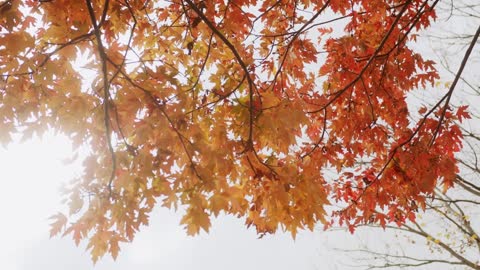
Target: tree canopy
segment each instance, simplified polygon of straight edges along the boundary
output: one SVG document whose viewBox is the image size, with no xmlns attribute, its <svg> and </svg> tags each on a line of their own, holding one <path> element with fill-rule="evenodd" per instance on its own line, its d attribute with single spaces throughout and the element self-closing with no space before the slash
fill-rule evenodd
<svg viewBox="0 0 480 270">
<path fill-rule="evenodd" d="M 456 93 L 452 99 L 454 103 L 471 104 L 469 111 L 472 118 L 462 122 L 460 126 L 464 137 L 462 143 L 466 146 L 456 156 L 459 163 L 459 171 L 455 180 L 455 185 L 446 192 L 438 188 L 428 198 L 425 211 L 418 214 L 415 221 L 406 223 L 399 226 L 386 225 L 386 229 L 398 236 L 396 243 L 392 245 L 392 239 L 387 236 L 382 238 L 384 245 L 379 240 L 367 242 L 360 244 L 358 249 L 353 248 L 354 244 L 350 243 L 344 245 L 344 249 L 347 253 L 349 258 L 356 258 L 350 263 L 360 269 L 480 269 L 480 219 L 476 218 L 480 215 L 480 171 L 478 163 L 480 150 L 479 107 L 474 105 L 480 103 L 480 82 L 476 71 L 480 66 L 478 55 L 479 51 L 477 47 L 471 55 L 466 69 L 462 74 L 456 88 Z M 478 35 L 473 34 L 475 27 L 480 26 L 480 2 L 475 0 L 459 0 L 454 2 L 440 2 L 437 8 L 438 19 L 434 26 L 423 35 L 429 42 L 439 63 L 438 70 L 441 75 L 441 81 L 451 81 L 457 74 L 457 67 L 461 60 L 456 52 L 464 52 L 470 46 L 478 45 Z M 369 239 L 359 233 L 357 237 L 361 239 Z M 377 227 L 377 224 L 365 224 L 369 227 Z M 451 27 L 455 25 L 465 25 L 461 28 Z M 365 232 L 377 233 L 368 228 Z"/>
<path fill-rule="evenodd" d="M 462 134 L 456 122 L 469 117 L 465 106 L 454 109 L 449 105 L 455 82 L 434 106 L 422 106 L 418 112 L 406 100 L 409 91 L 431 87 L 438 77 L 433 62 L 411 49 L 419 30 L 427 28 L 435 17 L 436 1 L 418 0 L 229 0 L 225 1 L 93 0 L 7 0 L 0 3 L 0 141 L 8 143 L 14 133 L 21 132 L 27 137 L 51 128 L 68 135 L 78 148 L 86 146 L 89 150 L 84 162 L 84 173 L 64 189 L 70 212 L 53 216 L 52 234 L 72 235 L 77 244 L 86 238 L 94 260 L 108 252 L 114 257 L 118 256 L 120 242 L 131 241 L 142 225 L 147 225 L 154 206 L 183 207 L 186 211 L 181 221 L 190 235 L 209 230 L 211 217 L 221 213 L 241 217 L 261 235 L 283 229 L 295 235 L 298 229 L 313 229 L 316 223 L 345 225 L 353 232 L 355 226 L 367 223 L 388 224 L 414 220 L 416 211 L 426 208 L 426 195 L 433 195 L 439 182 L 445 190 L 452 186 L 457 172 L 455 153 L 461 149 Z M 327 211 L 326 206 L 333 203 L 342 205 L 339 211 Z M 419 121 L 412 120 L 412 114 L 420 115 Z"/>
</svg>

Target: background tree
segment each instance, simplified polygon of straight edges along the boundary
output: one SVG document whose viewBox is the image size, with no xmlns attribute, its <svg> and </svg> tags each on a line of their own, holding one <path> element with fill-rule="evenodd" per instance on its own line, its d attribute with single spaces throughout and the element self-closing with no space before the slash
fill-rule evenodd
<svg viewBox="0 0 480 270">
<path fill-rule="evenodd" d="M 94 261 L 107 252 L 117 257 L 120 242 L 131 241 L 140 226 L 148 224 L 149 215 L 155 205 L 185 208 L 182 222 L 190 235 L 210 228 L 210 217 L 222 212 L 244 218 L 248 226 L 254 226 L 260 235 L 275 232 L 279 226 L 295 235 L 298 229 L 313 228 L 318 221 L 328 226 L 336 222 L 352 230 L 360 224 L 373 222 L 385 226 L 390 223 L 401 225 L 408 219 L 414 221 L 417 210 L 427 208 L 426 200 L 440 183 L 446 191 L 456 180 L 457 166 L 454 154 L 460 150 L 462 134 L 456 121 L 468 117 L 464 106 L 452 112 L 449 105 L 455 83 L 435 105 L 421 108 L 419 122 L 409 120 L 411 110 L 406 101 L 408 92 L 434 83 L 438 75 L 432 62 L 410 48 L 409 41 L 414 41 L 418 30 L 428 27 L 435 16 L 435 8 L 439 1 L 403 0 L 329 0 L 321 1 L 299 0 L 163 1 L 137 0 L 33 1 L 5 0 L 0 5 L 0 72 L 4 81 L 0 91 L 0 139 L 8 143 L 12 133 L 21 132 L 27 137 L 51 128 L 69 135 L 78 147 L 85 146 L 90 150 L 84 162 L 84 174 L 65 189 L 70 210 L 68 216 L 60 213 L 53 217 L 52 234 L 71 234 L 77 243 L 87 237 Z M 328 213 L 324 207 L 332 202 L 342 204 L 342 210 Z M 336 169 L 336 178 L 325 177 L 326 169 Z M 82 72 L 86 69 L 95 71 L 91 77 Z"/>
<path fill-rule="evenodd" d="M 478 104 L 480 95 L 480 84 L 477 73 L 479 62 L 478 53 L 472 55 L 466 72 L 458 78 L 458 93 L 454 98 L 456 104 L 470 104 L 473 117 L 461 123 L 462 130 L 466 147 L 456 156 L 461 168 L 456 177 L 454 186 L 445 193 L 439 186 L 432 196 L 427 197 L 426 211 L 414 221 L 398 226 L 387 226 L 388 229 L 396 232 L 401 243 L 405 241 L 411 245 L 389 245 L 389 249 L 381 249 L 370 244 L 364 246 L 357 250 L 348 250 L 357 252 L 356 265 L 367 269 L 412 268 L 432 269 L 434 263 L 437 268 L 447 264 L 446 269 L 480 269 L 479 209 L 480 199 L 480 172 L 478 163 L 480 150 L 479 110 L 473 104 Z M 461 64 L 457 56 L 459 52 L 464 51 L 475 44 L 475 36 L 470 34 L 472 27 L 480 24 L 480 4 L 475 1 L 457 1 L 449 3 L 441 3 L 438 8 L 440 16 L 440 24 L 430 31 L 423 33 L 430 41 L 441 67 L 441 73 L 446 74 L 445 81 L 450 74 L 453 82 L 457 76 L 457 72 L 454 67 Z M 446 81 L 448 86 L 452 81 Z M 452 25 L 459 26 L 454 29 Z"/>
</svg>

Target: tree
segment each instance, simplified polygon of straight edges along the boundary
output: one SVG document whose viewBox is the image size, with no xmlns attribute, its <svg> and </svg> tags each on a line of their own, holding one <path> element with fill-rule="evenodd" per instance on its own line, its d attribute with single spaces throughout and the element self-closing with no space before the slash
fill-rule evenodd
<svg viewBox="0 0 480 270">
<path fill-rule="evenodd" d="M 478 126 L 479 115 L 477 109 L 471 108 L 472 119 L 461 122 L 461 127 L 466 147 L 457 155 L 457 159 L 460 164 L 454 187 L 450 189 L 445 193 L 438 188 L 432 195 L 428 196 L 426 211 L 414 221 L 398 226 L 387 226 L 387 228 L 401 236 L 400 241 L 406 239 L 412 245 L 405 245 L 399 246 L 391 245 L 389 249 L 383 249 L 376 248 L 372 245 L 365 245 L 360 249 L 348 250 L 349 254 L 356 252 L 361 263 L 356 265 L 367 269 L 414 268 L 431 269 L 433 264 L 442 265 L 448 267 L 443 269 L 480 269 L 480 247 L 478 215 L 479 215 L 480 193 L 478 158 L 480 137 Z M 424 36 L 428 36 L 441 65 L 440 71 L 451 76 L 454 82 L 457 77 L 459 92 L 455 98 L 456 104 L 477 104 L 480 96 L 480 84 L 476 74 L 471 72 L 458 77 L 455 67 L 460 61 L 454 52 L 464 51 L 475 44 L 475 36 L 470 34 L 468 27 L 459 28 L 448 31 L 442 27 L 436 27 L 438 31 L 428 31 Z M 446 27 L 453 25 L 478 25 L 480 21 L 480 3 L 466 0 L 440 4 L 438 8 L 442 24 Z M 479 63 L 478 58 L 473 58 L 469 64 L 469 70 L 477 70 Z"/>
<path fill-rule="evenodd" d="M 210 217 L 223 213 L 245 218 L 246 225 L 255 227 L 259 234 L 273 233 L 280 227 L 295 236 L 298 229 L 313 228 L 318 221 L 328 226 L 337 222 L 353 230 L 357 225 L 372 222 L 385 226 L 389 223 L 403 224 L 407 219 L 414 220 L 417 210 L 427 208 L 425 197 L 433 194 L 438 182 L 447 190 L 454 183 L 458 169 L 454 154 L 460 150 L 462 134 L 456 121 L 470 117 L 463 106 L 453 112 L 449 104 L 455 85 L 433 106 L 420 108 L 421 120 L 413 123 L 408 117 L 414 113 L 405 100 L 411 89 L 424 88 L 438 78 L 433 61 L 424 59 L 410 47 L 418 30 L 428 27 L 435 16 L 437 1 L 403 0 L 327 0 L 323 1 L 295 0 L 262 1 L 248 0 L 213 1 L 132 1 L 5 0 L 1 5 L 0 69 L 2 74 L 0 135 L 3 142 L 8 143 L 13 132 L 22 132 L 27 137 L 51 128 L 69 135 L 77 147 L 88 146 L 89 153 L 84 162 L 84 174 L 65 189 L 70 213 L 54 215 L 51 234 L 71 234 L 77 243 L 86 238 L 94 260 L 108 252 L 117 257 L 120 242 L 131 241 L 141 225 L 146 225 L 153 206 L 184 207 L 186 212 L 181 222 L 191 235 L 210 228 Z M 330 213 L 325 206 L 333 202 L 341 204 L 342 210 Z M 81 74 L 86 68 L 96 73 L 87 79 Z M 326 177 L 326 169 L 336 169 L 336 177 Z"/>
<path fill-rule="evenodd" d="M 354 257 L 354 264 L 360 269 L 395 269 L 399 268 L 412 269 L 416 268 L 431 269 L 432 265 L 448 265 L 446 269 L 480 269 L 479 255 L 480 251 L 480 243 L 478 223 L 478 206 L 480 202 L 480 186 L 478 182 L 479 171 L 478 164 L 479 142 L 480 137 L 477 130 L 471 130 L 463 129 L 464 135 L 467 146 L 462 153 L 462 157 L 458 160 L 461 164 L 461 171 L 455 180 L 455 186 L 446 193 L 437 188 L 433 194 L 426 197 L 426 205 L 425 212 L 420 215 L 413 221 L 396 226 L 386 225 L 383 229 L 394 231 L 399 238 L 400 245 L 389 245 L 391 248 L 381 248 L 366 244 L 357 249 L 350 248 L 345 250 L 350 256 Z M 368 228 L 379 226 L 374 224 L 367 224 Z M 477 115 L 474 120 L 478 121 Z"/>
</svg>

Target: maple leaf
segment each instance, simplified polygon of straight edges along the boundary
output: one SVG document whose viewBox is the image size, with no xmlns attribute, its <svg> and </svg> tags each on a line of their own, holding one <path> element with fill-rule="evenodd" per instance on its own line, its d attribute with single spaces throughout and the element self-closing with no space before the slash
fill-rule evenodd
<svg viewBox="0 0 480 270">
<path fill-rule="evenodd" d="M 456 115 L 459 121 L 462 123 L 463 119 L 471 119 L 471 117 L 469 113 L 467 112 L 468 106 L 469 105 L 462 105 L 464 106 L 459 106 L 457 110 Z"/>
<path fill-rule="evenodd" d="M 57 213 L 57 214 L 50 217 L 49 219 L 54 220 L 50 225 L 50 237 L 52 237 L 58 234 L 62 231 L 64 230 L 68 220 L 66 216 L 65 215 L 61 213 Z"/>
</svg>

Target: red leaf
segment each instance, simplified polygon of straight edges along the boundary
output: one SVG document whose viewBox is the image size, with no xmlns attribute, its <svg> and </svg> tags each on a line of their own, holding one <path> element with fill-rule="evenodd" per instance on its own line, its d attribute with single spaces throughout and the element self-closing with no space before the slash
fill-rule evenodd
<svg viewBox="0 0 480 270">
<path fill-rule="evenodd" d="M 463 120 L 464 119 L 471 119 L 471 118 L 470 114 L 466 111 L 468 107 L 468 105 L 463 105 L 465 106 L 460 106 L 457 111 L 456 114 L 457 117 L 460 122 L 461 124 Z"/>
</svg>

